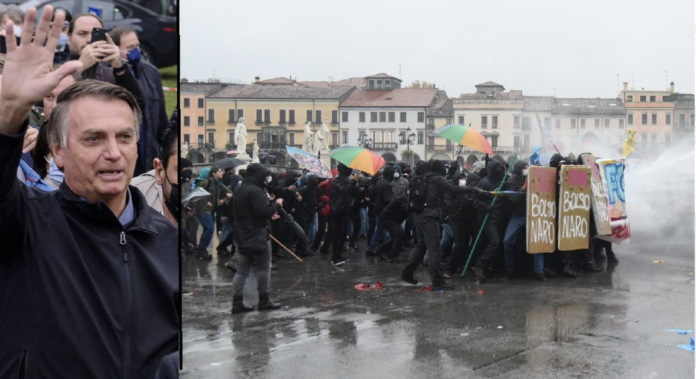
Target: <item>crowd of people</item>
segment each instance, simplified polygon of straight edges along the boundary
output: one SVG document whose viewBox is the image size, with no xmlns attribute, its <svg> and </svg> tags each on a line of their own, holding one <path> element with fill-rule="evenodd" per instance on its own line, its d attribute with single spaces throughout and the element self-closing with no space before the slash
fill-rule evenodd
<svg viewBox="0 0 696 379">
<path fill-rule="evenodd" d="M 179 112 L 167 118 L 158 70 L 139 60 L 137 32 L 119 27 L 99 41 L 92 40 L 94 30 L 105 26 L 100 18 L 92 14 L 80 14 L 66 20 L 67 13 L 46 5 L 40 14 L 32 7 L 25 13 L 13 6 L 0 13 L 2 51 L 0 55 L 0 154 L 4 162 L 0 184 L 0 233 L 4 242 L 0 257 L 0 291 L 3 300 L 0 309 L 0 377 L 111 377 L 178 378 L 180 298 L 179 288 L 178 225 L 180 206 L 178 184 Z M 140 188 L 129 184 L 137 174 Z"/>
<path fill-rule="evenodd" d="M 460 275 L 467 264 L 479 284 L 495 276 L 507 280 L 530 271 L 537 280 L 545 282 L 547 278 L 559 276 L 575 278 L 583 273 L 600 271 L 597 261 L 606 259 L 610 263 L 618 263 L 609 243 L 592 237 L 590 248 L 576 251 L 559 251 L 549 254 L 526 254 L 527 184 L 528 162 L 518 160 L 511 166 L 499 156 L 476 163 L 473 167 L 463 167 L 456 162 L 434 160 L 418 162 L 414 171 L 406 162 L 388 163 L 373 176 L 338 163 L 333 178 L 321 178 L 314 174 L 290 169 L 273 172 L 261 164 L 252 164 L 237 174 L 233 168 L 225 169 L 214 166 L 202 169 L 197 180 L 188 168 L 181 179 L 188 192 L 202 187 L 208 195 L 188 202 L 183 248 L 192 259 L 212 260 L 210 244 L 217 227 L 221 234 L 220 243 L 216 248 L 218 259 L 235 272 L 233 313 L 252 310 L 242 302 L 242 285 L 249 272 L 250 259 L 257 264 L 259 290 L 267 301 L 268 277 L 283 256 L 283 247 L 289 247 L 300 257 L 318 254 L 331 256 L 331 262 L 337 266 L 348 264 L 347 251 L 358 249 L 357 240 L 365 240 L 365 256 L 383 262 L 401 265 L 400 279 L 411 284 L 419 284 L 414 274 L 420 266 L 427 266 L 433 290 L 455 289 L 447 280 Z M 578 164 L 574 158 L 555 154 L 548 165 L 557 168 L 557 177 L 562 166 Z M 252 238 L 258 238 L 257 254 L 249 253 L 249 243 Z M 255 200 L 252 205 L 243 189 L 254 187 Z M 253 224 L 261 235 L 255 237 L 248 226 Z M 200 224 L 204 230 L 197 241 Z"/>
</svg>

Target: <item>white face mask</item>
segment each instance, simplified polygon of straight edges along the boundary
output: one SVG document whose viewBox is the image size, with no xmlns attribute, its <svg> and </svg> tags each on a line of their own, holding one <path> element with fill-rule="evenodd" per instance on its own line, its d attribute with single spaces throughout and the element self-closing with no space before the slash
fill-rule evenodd
<svg viewBox="0 0 696 379">
<path fill-rule="evenodd" d="M 400 176 L 398 172 L 395 172 L 393 177 L 395 178 L 399 178 L 399 176 Z"/>
<path fill-rule="evenodd" d="M 459 182 L 459 186 L 462 187 L 466 186 L 466 180 L 464 179 L 460 179 Z"/>
<path fill-rule="evenodd" d="M 272 176 L 267 176 L 266 178 L 266 182 L 270 184 L 272 181 Z"/>
<path fill-rule="evenodd" d="M 522 172 L 523 177 L 524 176 L 527 176 L 528 174 L 528 169 L 524 169 Z"/>
</svg>

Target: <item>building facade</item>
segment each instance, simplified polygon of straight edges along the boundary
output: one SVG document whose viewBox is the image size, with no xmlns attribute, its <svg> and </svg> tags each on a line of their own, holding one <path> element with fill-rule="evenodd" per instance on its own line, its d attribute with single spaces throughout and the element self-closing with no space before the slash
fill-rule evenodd
<svg viewBox="0 0 696 379">
<path fill-rule="evenodd" d="M 210 147 L 206 145 L 206 98 L 208 94 L 220 90 L 224 85 L 220 83 L 194 83 L 182 82 L 179 86 L 179 101 L 181 112 L 181 116 L 180 139 L 181 143 L 189 146 L 189 153 L 191 158 L 194 163 L 202 163 L 207 162 L 211 151 Z"/>
</svg>

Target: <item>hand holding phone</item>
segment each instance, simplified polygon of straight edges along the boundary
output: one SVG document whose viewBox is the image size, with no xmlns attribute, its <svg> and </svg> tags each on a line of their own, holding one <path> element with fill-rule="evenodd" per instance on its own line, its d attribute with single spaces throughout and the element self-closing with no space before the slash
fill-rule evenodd
<svg viewBox="0 0 696 379">
<path fill-rule="evenodd" d="M 107 29 L 103 28 L 93 28 L 92 31 L 91 39 L 91 43 L 98 41 L 107 41 L 106 37 Z"/>
</svg>

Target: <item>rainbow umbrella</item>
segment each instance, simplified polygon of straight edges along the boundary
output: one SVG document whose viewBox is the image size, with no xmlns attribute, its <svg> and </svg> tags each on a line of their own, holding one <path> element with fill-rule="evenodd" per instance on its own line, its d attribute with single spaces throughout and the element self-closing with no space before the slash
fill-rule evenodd
<svg viewBox="0 0 696 379">
<path fill-rule="evenodd" d="M 491 146 L 485 137 L 470 127 L 456 124 L 449 124 L 451 125 L 446 125 L 434 131 L 434 133 L 441 137 L 445 138 L 461 145 L 472 148 L 483 153 L 493 154 Z"/>
<path fill-rule="evenodd" d="M 350 146 L 342 146 L 330 151 L 330 157 L 336 160 L 351 168 L 359 170 L 373 175 L 385 164 L 385 160 L 380 156 L 365 148 Z"/>
</svg>

